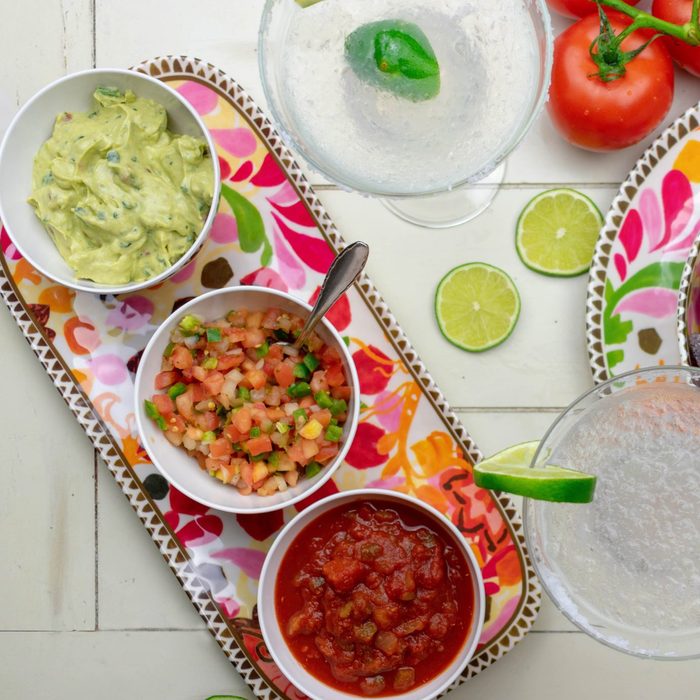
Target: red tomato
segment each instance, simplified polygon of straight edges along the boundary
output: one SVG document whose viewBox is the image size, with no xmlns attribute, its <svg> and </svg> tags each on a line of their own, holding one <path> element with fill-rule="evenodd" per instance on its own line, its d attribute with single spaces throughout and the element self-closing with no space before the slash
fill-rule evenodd
<svg viewBox="0 0 700 700">
<path fill-rule="evenodd" d="M 682 41 L 669 37 L 664 37 L 658 40 L 663 41 L 674 59 L 679 65 L 693 75 L 700 76 L 700 46 L 691 46 Z M 652 14 L 661 19 L 677 24 L 684 24 L 691 18 L 692 0 L 654 0 L 652 7 Z"/>
<path fill-rule="evenodd" d="M 189 350 L 185 346 L 179 345 L 174 348 L 170 359 L 173 365 L 173 366 L 179 369 L 190 369 L 193 365 L 193 359 Z"/>
<path fill-rule="evenodd" d="M 180 375 L 178 371 L 163 371 L 156 375 L 154 384 L 156 389 L 161 390 L 171 386 L 179 381 Z"/>
<path fill-rule="evenodd" d="M 580 18 L 592 13 L 597 13 L 597 3 L 593 0 L 547 0 L 549 7 L 553 10 L 567 17 L 576 18 Z M 640 0 L 626 0 L 629 5 L 636 5 Z"/>
<path fill-rule="evenodd" d="M 175 407 L 173 400 L 166 394 L 154 394 L 152 397 L 152 401 L 161 415 L 167 419 L 173 414 Z"/>
<path fill-rule="evenodd" d="M 575 145 L 591 150 L 613 150 L 627 147 L 641 140 L 660 124 L 671 106 L 674 86 L 673 63 L 666 48 L 658 42 L 653 43 L 626 65 L 626 74 L 620 78 L 606 83 L 592 74 L 599 70 L 589 55 L 589 47 L 599 33 L 599 18 L 595 15 L 590 15 L 577 22 L 557 37 L 554 50 L 554 58 L 548 108 L 552 121 L 563 137 Z M 634 50 L 650 37 L 649 32 L 636 31 L 622 42 L 622 51 Z M 607 12 L 611 25 L 617 34 L 629 24 L 629 18 L 617 12 Z"/>
</svg>

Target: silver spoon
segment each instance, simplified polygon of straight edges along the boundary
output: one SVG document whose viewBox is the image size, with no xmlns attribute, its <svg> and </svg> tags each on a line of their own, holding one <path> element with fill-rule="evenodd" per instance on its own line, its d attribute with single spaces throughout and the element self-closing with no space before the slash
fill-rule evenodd
<svg viewBox="0 0 700 700">
<path fill-rule="evenodd" d="M 365 242 L 357 241 L 344 248 L 341 252 L 333 261 L 324 280 L 318 297 L 299 335 L 291 345 L 296 349 L 300 349 L 317 324 L 339 298 L 354 282 L 358 278 L 365 266 L 369 253 L 369 247 Z M 284 345 L 291 344 L 281 341 L 275 344 Z"/>
</svg>

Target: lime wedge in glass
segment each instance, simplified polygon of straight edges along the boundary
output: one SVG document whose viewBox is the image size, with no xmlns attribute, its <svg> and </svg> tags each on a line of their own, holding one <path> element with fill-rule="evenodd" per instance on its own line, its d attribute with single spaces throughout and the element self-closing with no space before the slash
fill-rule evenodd
<svg viewBox="0 0 700 700">
<path fill-rule="evenodd" d="M 500 344 L 512 333 L 520 314 L 520 297 L 512 280 L 504 271 L 484 263 L 469 263 L 453 269 L 441 280 L 437 288 L 435 300 L 435 313 L 440 330 L 447 340 L 459 347 L 470 352 L 480 352 Z"/>
<path fill-rule="evenodd" d="M 297 3 L 300 7 L 305 8 L 309 7 L 321 1 L 322 0 L 296 0 Z"/>
<path fill-rule="evenodd" d="M 345 41 L 345 56 L 354 73 L 362 80 L 382 90 L 389 91 L 407 100 L 422 101 L 435 97 L 440 91 L 440 68 L 429 39 L 416 24 L 397 19 L 388 19 L 362 25 L 348 35 Z"/>
<path fill-rule="evenodd" d="M 552 276 L 569 277 L 581 274 L 589 269 L 600 230 L 603 224 L 603 217 L 594 203 L 586 196 L 572 189 L 561 188 L 546 191 L 533 198 L 521 213 L 516 226 L 516 249 L 523 263 L 535 272 Z"/>
<path fill-rule="evenodd" d="M 529 466 L 533 459 L 538 445 L 536 441 L 521 444 L 508 448 L 480 462 L 473 467 L 474 482 L 478 487 L 511 493 L 539 500 L 575 503 L 587 503 L 592 501 L 596 484 L 596 477 L 576 470 L 549 465 L 533 468 Z"/>
</svg>

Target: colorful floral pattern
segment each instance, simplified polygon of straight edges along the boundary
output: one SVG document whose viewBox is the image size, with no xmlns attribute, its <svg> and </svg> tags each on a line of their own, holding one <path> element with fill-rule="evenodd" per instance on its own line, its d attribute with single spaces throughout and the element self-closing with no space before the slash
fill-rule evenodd
<svg viewBox="0 0 700 700">
<path fill-rule="evenodd" d="M 678 364 L 680 359 L 676 330 L 676 314 L 679 290 L 684 264 L 689 251 L 700 232 L 700 136 L 697 131 L 691 131 L 684 138 L 669 140 L 671 146 L 650 171 L 632 197 L 618 226 L 612 230 L 610 223 L 603 231 L 592 271 L 589 292 L 589 307 L 600 281 L 604 283 L 602 310 L 592 328 L 589 314 L 589 345 L 601 344 L 602 351 L 591 352 L 592 357 L 602 352 L 603 371 L 597 366 L 593 367 L 596 378 L 603 379 L 636 368 L 657 364 Z M 630 191 L 629 178 L 612 208 Z"/>
<path fill-rule="evenodd" d="M 485 575 L 489 614 L 481 640 L 483 651 L 510 630 L 527 594 L 522 550 L 501 507 L 491 494 L 474 486 L 470 460 L 401 357 L 396 347 L 373 317 L 367 302 L 354 287 L 335 306 L 328 316 L 351 346 L 360 379 L 363 405 L 357 436 L 345 464 L 320 492 L 287 511 L 257 516 L 229 515 L 211 511 L 173 488 L 155 471 L 136 435 L 133 408 L 133 379 L 145 344 L 159 324 L 174 310 L 193 297 L 210 289 L 239 284 L 256 284 L 289 291 L 312 302 L 334 253 L 310 210 L 262 138 L 231 101 L 200 82 L 174 79 L 170 84 L 192 103 L 212 131 L 225 180 L 219 210 L 209 239 L 193 261 L 166 282 L 135 294 L 121 296 L 78 294 L 44 279 L 18 254 L 4 228 L 0 234 L 5 266 L 24 301 L 121 447 L 121 451 L 189 557 L 192 568 L 209 591 L 259 671 L 284 698 L 301 698 L 267 657 L 256 623 L 255 605 L 257 581 L 270 539 L 294 513 L 325 494 L 366 485 L 412 492 L 445 512 L 468 538 Z"/>
</svg>

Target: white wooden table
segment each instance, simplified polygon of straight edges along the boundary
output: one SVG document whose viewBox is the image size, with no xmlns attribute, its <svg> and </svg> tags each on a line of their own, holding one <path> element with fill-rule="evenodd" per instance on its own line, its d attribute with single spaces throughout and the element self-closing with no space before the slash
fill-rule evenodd
<svg viewBox="0 0 700 700">
<path fill-rule="evenodd" d="M 26 344 L 7 311 L 0 309 L 0 434 L 3 446 L 0 457 L 0 696 L 5 698 L 202 699 L 217 692 L 253 696 L 218 648 L 107 471 Z M 486 454 L 516 442 L 539 437 L 560 410 L 591 384 L 584 339 L 585 277 L 562 281 L 533 274 L 518 261 L 512 242 L 516 215 L 532 196 L 551 185 L 573 185 L 592 197 L 604 211 L 643 147 L 608 155 L 586 154 L 563 143 L 543 115 L 508 164 L 508 183 L 487 212 L 472 223 L 448 231 L 428 232 L 398 221 L 377 202 L 340 191 L 310 172 L 321 198 L 347 240 L 364 239 L 373 247 L 368 270 L 479 446 Z M 179 53 L 203 57 L 231 74 L 265 107 L 257 70 L 256 38 L 262 0 L 0 0 L 0 133 L 16 108 L 43 85 L 65 73 L 91 67 L 125 67 L 159 54 Z M 573 628 L 546 599 L 534 630 L 513 652 L 450 697 L 499 700 L 515 696 L 530 699 L 696 700 L 700 695 L 700 661 L 674 664 L 636 660 L 598 645 Z M 518 329 L 505 345 L 482 355 L 465 354 L 443 341 L 433 320 L 432 301 L 436 281 L 458 261 L 491 261 L 509 271 L 521 291 L 523 307 Z M 679 74 L 672 117 L 700 99 L 700 82 Z"/>
</svg>

